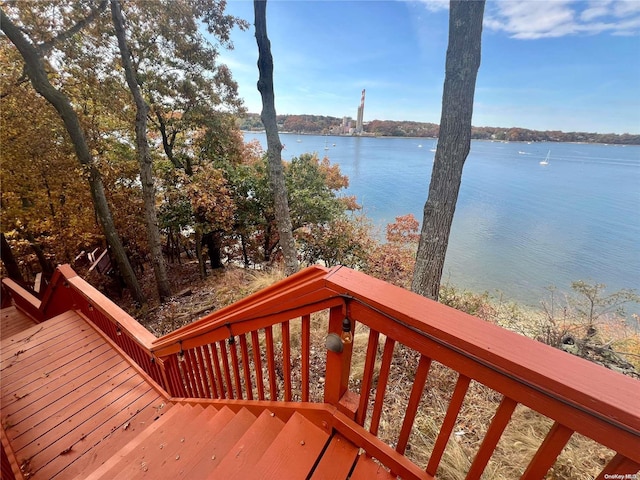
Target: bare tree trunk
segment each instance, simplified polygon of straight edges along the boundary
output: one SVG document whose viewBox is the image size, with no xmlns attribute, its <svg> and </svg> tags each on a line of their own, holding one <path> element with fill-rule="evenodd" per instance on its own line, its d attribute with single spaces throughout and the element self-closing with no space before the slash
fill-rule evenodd
<svg viewBox="0 0 640 480">
<path fill-rule="evenodd" d="M 9 278 L 24 286 L 26 285 L 26 283 L 19 268 L 8 242 L 5 237 L 4 233 L 0 232 L 0 258 L 3 263 Z"/>
<path fill-rule="evenodd" d="M 55 270 L 54 266 L 52 264 L 46 257 L 41 245 L 37 242 L 31 233 L 27 232 L 23 232 L 23 236 L 29 243 L 39 262 L 44 277 L 47 281 L 51 279 Z"/>
<path fill-rule="evenodd" d="M 266 0 L 254 0 L 256 37 L 259 53 L 258 64 L 259 74 L 258 89 L 261 94 L 263 106 L 261 117 L 265 129 L 268 147 L 267 152 L 269 167 L 269 178 L 274 197 L 274 205 L 280 244 L 285 261 L 285 273 L 290 274 L 297 272 L 299 267 L 293 234 L 281 156 L 282 145 L 278 136 L 273 84 L 273 61 L 266 26 Z"/>
<path fill-rule="evenodd" d="M 36 91 L 41 95 L 56 109 L 64 123 L 75 149 L 78 160 L 87 174 L 91 193 L 96 213 L 108 243 L 111 247 L 117 266 L 133 296 L 134 300 L 140 304 L 144 303 L 145 299 L 117 232 L 107 201 L 101 176 L 90 153 L 79 119 L 67 96 L 53 87 L 49 81 L 45 70 L 43 61 L 35 47 L 10 20 L 0 7 L 0 25 L 2 30 L 16 47 L 25 61 L 25 69 Z"/>
<path fill-rule="evenodd" d="M 207 276 L 206 260 L 204 258 L 202 250 L 202 240 L 203 236 L 202 234 L 202 230 L 200 226 L 196 226 L 195 231 L 195 243 L 196 255 L 198 262 L 199 270 L 199 274 L 201 279 L 205 279 Z"/>
<path fill-rule="evenodd" d="M 155 204 L 156 200 L 153 175 L 153 167 L 147 139 L 147 116 L 149 108 L 142 95 L 131 60 L 129 48 L 126 39 L 125 27 L 119 0 L 111 0 L 111 6 L 112 18 L 117 38 L 126 79 L 136 105 L 136 120 L 135 124 L 137 157 L 139 162 L 146 222 L 148 243 L 151 254 L 151 260 L 154 272 L 161 303 L 172 295 L 167 275 L 166 266 L 162 251 L 162 246 Z"/>
<path fill-rule="evenodd" d="M 451 0 L 450 5 L 449 38 L 446 60 L 446 67 L 439 138 L 423 220 L 412 285 L 413 291 L 427 297 L 438 300 L 441 279 L 450 232 L 461 182 L 463 167 L 470 149 L 471 123 L 476 79 L 481 57 L 481 40 L 483 16 L 485 0 Z"/>
</svg>

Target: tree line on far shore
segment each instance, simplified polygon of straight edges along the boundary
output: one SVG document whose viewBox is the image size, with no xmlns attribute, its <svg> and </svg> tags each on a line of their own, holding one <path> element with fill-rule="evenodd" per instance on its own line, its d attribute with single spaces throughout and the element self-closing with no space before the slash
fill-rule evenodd
<svg viewBox="0 0 640 480">
<path fill-rule="evenodd" d="M 474 127 L 472 129 L 472 139 L 478 139 L 506 141 L 549 142 L 572 142 L 595 143 L 630 145 L 640 145 L 640 134 L 629 134 L 573 132 L 564 132 L 556 130 L 539 131 L 516 127 Z M 298 133 L 323 135 L 342 132 L 340 129 L 343 124 L 343 119 L 336 116 L 306 115 L 277 115 L 280 131 Z M 372 120 L 364 125 L 364 132 L 371 135 L 384 136 L 437 138 L 439 134 L 439 124 L 410 121 Z M 249 113 L 241 120 L 240 129 L 245 130 L 263 130 L 259 114 Z M 355 122 L 351 119 L 352 127 Z"/>
</svg>

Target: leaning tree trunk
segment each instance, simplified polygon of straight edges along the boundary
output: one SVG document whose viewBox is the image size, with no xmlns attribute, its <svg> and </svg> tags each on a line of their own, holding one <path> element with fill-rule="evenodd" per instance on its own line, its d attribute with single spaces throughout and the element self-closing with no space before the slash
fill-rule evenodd
<svg viewBox="0 0 640 480">
<path fill-rule="evenodd" d="M 263 108 L 261 115 L 261 119 L 265 129 L 268 147 L 267 152 L 269 167 L 269 179 L 274 198 L 274 205 L 280 244 L 285 261 L 285 273 L 290 274 L 295 273 L 299 267 L 293 234 L 281 156 L 282 146 L 278 135 L 273 84 L 273 60 L 266 28 L 266 0 L 254 0 L 256 37 L 259 53 L 258 64 L 259 74 L 258 89 L 261 93 Z"/>
<path fill-rule="evenodd" d="M 427 297 L 438 300 L 440 284 L 450 232 L 461 182 L 463 167 L 470 149 L 471 125 L 476 78 L 480 63 L 482 25 L 485 0 L 468 0 L 456 1 L 452 0 L 450 4 L 449 41 L 446 58 L 446 67 L 439 138 L 427 201 L 424 208 L 424 214 L 412 285 L 413 291 Z"/>
<path fill-rule="evenodd" d="M 107 201 L 101 176 L 90 153 L 78 116 L 74 110 L 68 97 L 51 85 L 47 76 L 43 61 L 35 47 L 10 20 L 0 7 L 0 26 L 2 30 L 16 47 L 25 61 L 25 69 L 35 90 L 47 100 L 57 111 L 61 118 L 72 141 L 78 159 L 87 176 L 96 213 L 119 270 L 135 301 L 142 304 L 146 301 L 117 232 Z"/>
<path fill-rule="evenodd" d="M 27 286 L 24 279 L 7 240 L 4 233 L 0 232 L 0 258 L 10 279 L 11 279 L 23 286 Z"/>
<path fill-rule="evenodd" d="M 126 39 L 125 27 L 119 0 L 111 0 L 111 12 L 127 83 L 136 103 L 136 119 L 135 123 L 137 156 L 139 162 L 146 222 L 148 243 L 151 254 L 151 259 L 159 295 L 161 302 L 170 297 L 171 293 L 163 253 L 155 203 L 155 192 L 153 174 L 153 166 L 146 135 L 147 131 L 147 116 L 149 108 L 143 97 L 139 87 L 131 60 L 130 52 Z"/>
</svg>

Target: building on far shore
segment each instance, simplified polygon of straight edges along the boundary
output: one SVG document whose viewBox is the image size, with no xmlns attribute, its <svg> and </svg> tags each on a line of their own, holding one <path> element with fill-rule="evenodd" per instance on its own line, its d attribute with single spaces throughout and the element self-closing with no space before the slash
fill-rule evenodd
<svg viewBox="0 0 640 480">
<path fill-rule="evenodd" d="M 355 134 L 358 135 L 362 134 L 363 130 L 363 118 L 365 98 L 365 89 L 362 90 L 360 106 L 358 107 L 357 114 L 357 118 Z"/>
</svg>

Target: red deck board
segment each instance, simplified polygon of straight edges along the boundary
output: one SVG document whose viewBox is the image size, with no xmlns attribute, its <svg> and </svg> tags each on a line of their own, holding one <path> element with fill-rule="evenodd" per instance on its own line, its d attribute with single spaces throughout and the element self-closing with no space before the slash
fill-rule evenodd
<svg viewBox="0 0 640 480">
<path fill-rule="evenodd" d="M 15 354 L 2 362 L 2 377 L 7 380 L 7 385 L 14 382 L 18 379 L 26 372 L 30 373 L 34 369 L 38 369 L 49 370 L 49 365 L 55 361 L 72 361 L 80 355 L 97 340 L 95 332 L 91 331 L 87 325 L 84 331 L 64 331 L 59 336 L 44 344 L 35 345 L 31 347 L 20 350 Z"/>
<path fill-rule="evenodd" d="M 61 412 L 67 415 L 82 407 L 85 403 L 76 401 L 78 395 L 91 394 L 93 388 L 99 387 L 100 374 L 99 370 L 94 369 L 78 377 L 77 381 L 71 381 L 58 388 L 54 385 L 48 384 L 49 389 L 45 388 L 38 389 L 34 394 L 18 398 L 13 402 L 3 405 L 3 415 L 8 436 L 13 439 L 17 438 L 26 431 L 32 428 L 42 429 L 47 426 L 41 424 L 42 420 L 50 420 Z M 105 362 L 105 366 L 111 369 L 110 376 L 125 370 L 112 358 Z"/>
<path fill-rule="evenodd" d="M 266 409 L 230 450 L 228 455 L 220 461 L 216 469 L 211 473 L 206 462 L 202 465 L 196 465 L 190 472 L 192 478 L 238 478 L 238 474 L 246 468 L 254 465 L 277 436 L 284 426 L 284 422 Z"/>
<path fill-rule="evenodd" d="M 55 318 L 53 322 L 47 321 L 33 326 L 9 338 L 3 338 L 2 343 L 2 353 L 0 357 L 4 360 L 6 357 L 14 355 L 17 350 L 28 350 L 50 341 L 57 341 L 59 336 L 70 330 L 75 330 L 79 331 L 79 327 L 85 329 L 89 326 L 78 322 L 78 317 L 74 312 L 68 311 Z"/>
<path fill-rule="evenodd" d="M 122 426 L 139 418 L 143 422 L 123 430 L 132 436 L 158 416 L 156 407 L 167 401 L 136 370 L 83 319 L 74 312 L 67 312 L 3 341 L 2 402 L 2 416 L 8 439 L 19 463 L 29 458 L 24 470 L 41 478 L 52 478 L 71 464 L 90 464 L 98 458 L 103 462 L 114 452 L 98 454 L 100 444 L 106 439 L 113 439 L 107 444 L 113 447 L 115 436 L 128 441 L 128 435 L 114 435 Z M 3 351 L 6 344 L 14 353 Z"/>
<path fill-rule="evenodd" d="M 20 433 L 14 434 L 14 426 L 6 430 L 15 451 L 19 451 L 31 442 L 36 440 L 41 447 L 48 445 L 47 441 L 50 439 L 54 441 L 91 418 L 93 414 L 104 408 L 108 408 L 108 402 L 113 400 L 114 395 L 121 396 L 126 393 L 125 388 L 134 388 L 142 382 L 128 370 L 123 370 L 111 379 L 118 382 L 119 390 L 102 391 L 109 386 L 102 384 L 85 386 L 77 391 L 72 391 L 68 394 L 33 414 L 16 425 L 20 427 L 24 424 Z M 100 391 L 99 398 L 91 394 Z"/>
<path fill-rule="evenodd" d="M 200 408 L 200 413 L 189 422 L 184 422 L 182 417 L 177 423 L 169 440 L 162 449 L 158 448 L 157 443 L 148 450 L 146 460 L 148 470 L 139 470 L 136 475 L 130 476 L 131 480 L 142 478 L 156 478 L 160 475 L 169 478 L 183 478 L 184 471 L 189 469 L 195 460 L 200 457 L 203 448 L 216 440 L 219 436 L 212 436 L 207 426 L 214 419 L 218 412 L 212 408 Z"/>
<path fill-rule="evenodd" d="M 2 339 L 13 336 L 37 324 L 36 322 L 12 305 L 12 306 L 7 307 L 0 310 L 0 336 Z"/>
<path fill-rule="evenodd" d="M 38 476 L 45 478 L 54 478 L 59 472 L 68 470 L 69 466 L 83 459 L 95 462 L 97 456 L 101 455 L 101 463 L 110 457 L 120 448 L 131 440 L 142 430 L 153 423 L 153 418 L 157 418 L 156 407 L 163 402 L 152 389 L 147 389 L 142 385 L 134 390 L 128 397 L 138 396 L 129 405 L 125 405 L 132 398 L 122 398 L 119 402 L 112 405 L 109 414 L 92 423 L 85 424 L 89 433 L 84 433 L 84 428 L 75 431 L 68 435 L 52 446 L 48 453 L 58 454 L 38 472 Z M 71 454 L 63 456 L 59 454 L 71 445 L 73 445 Z M 111 435 L 114 435 L 114 442 L 110 444 L 101 443 Z M 137 422 L 137 415 L 144 411 L 145 413 L 141 418 L 145 423 Z M 65 473 L 64 478 L 71 478 L 70 474 Z M 114 450 L 112 445 L 117 445 Z M 123 427 L 128 424 L 127 429 Z M 79 433 L 86 436 L 81 437 Z"/>
<path fill-rule="evenodd" d="M 306 478 L 329 439 L 329 435 L 296 412 L 291 417 L 278 436 L 260 459 L 246 476 L 241 478 L 261 480 L 271 479 L 276 480 L 281 480 L 285 471 L 287 479 Z"/>
<path fill-rule="evenodd" d="M 103 345 L 95 349 L 96 356 L 85 364 L 78 366 L 74 363 L 68 364 L 45 375 L 37 371 L 31 376 L 25 377 L 23 386 L 18 386 L 14 389 L 8 390 L 1 400 L 4 408 L 14 408 L 12 403 L 19 403 L 19 408 L 23 408 L 49 395 L 54 395 L 57 390 L 67 388 L 67 384 L 75 380 L 79 380 L 88 375 L 97 375 L 97 367 L 107 370 L 111 368 L 120 361 L 120 356 L 107 345 Z"/>
<path fill-rule="evenodd" d="M 358 459 L 356 466 L 349 480 L 395 480 L 397 477 L 390 474 L 385 468 L 363 454 Z"/>
<path fill-rule="evenodd" d="M 199 456 L 203 447 L 214 440 L 207 427 L 208 423 L 219 413 L 214 408 L 204 408 L 189 424 L 185 424 L 184 428 L 177 428 L 175 434 L 169 443 L 161 450 L 156 451 L 157 458 L 149 458 L 149 472 L 141 471 L 131 478 L 152 478 L 156 466 L 159 465 L 163 475 L 172 478 L 181 478 L 181 473 L 190 468 Z"/>
<path fill-rule="evenodd" d="M 213 470 L 227 454 L 233 446 L 256 420 L 255 416 L 247 410 L 243 408 L 214 436 L 209 434 L 209 441 L 205 444 L 201 446 L 198 452 L 200 454 L 198 458 L 190 457 L 190 464 L 183 463 L 182 467 L 175 472 L 177 478 L 205 478 L 207 473 Z"/>
<path fill-rule="evenodd" d="M 310 480 L 343 480 L 347 478 L 358 456 L 359 449 L 340 434 L 336 433 L 333 436 L 328 446 L 324 452 Z"/>
</svg>

